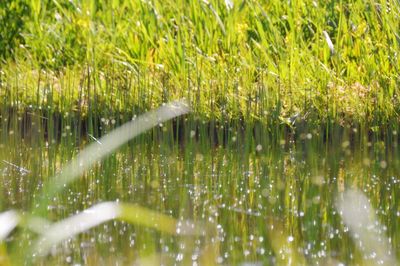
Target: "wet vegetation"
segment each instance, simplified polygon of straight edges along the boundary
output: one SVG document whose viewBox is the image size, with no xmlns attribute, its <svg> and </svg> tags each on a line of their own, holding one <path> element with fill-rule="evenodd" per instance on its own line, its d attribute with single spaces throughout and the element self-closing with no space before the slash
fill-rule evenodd
<svg viewBox="0 0 400 266">
<path fill-rule="evenodd" d="M 321 123 L 333 121 L 342 124 L 349 121 L 365 122 L 370 127 L 398 122 L 399 54 L 399 5 L 396 0 L 382 1 L 272 1 L 268 2 L 248 1 L 127 1 L 11 1 L 1 3 L 1 40 L 8 45 L 0 45 L 2 58 L 1 77 L 1 97 L 9 106 L 38 109 L 68 113 L 75 111 L 84 116 L 98 115 L 102 117 L 117 113 L 134 114 L 155 108 L 164 102 L 184 97 L 189 100 L 196 115 L 207 120 L 245 119 L 266 122 L 268 118 L 284 120 L 293 116 Z"/>
<path fill-rule="evenodd" d="M 215 265 L 395 265 L 400 257 L 399 102 L 400 5 L 397 0 L 377 1 L 118 1 L 72 1 L 5 0 L 0 5 L 0 265 L 45 265 L 49 264 L 98 265 L 122 264 L 155 265 Z"/>
</svg>

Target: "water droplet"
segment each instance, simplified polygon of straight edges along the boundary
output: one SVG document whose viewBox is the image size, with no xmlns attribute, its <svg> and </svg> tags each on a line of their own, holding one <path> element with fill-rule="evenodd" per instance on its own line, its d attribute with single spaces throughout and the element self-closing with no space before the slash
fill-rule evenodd
<svg viewBox="0 0 400 266">
<path fill-rule="evenodd" d="M 343 149 L 346 149 L 350 144 L 350 142 L 349 141 L 345 141 L 341 143 L 343 144 L 341 145 Z"/>
<path fill-rule="evenodd" d="M 184 256 L 182 253 L 178 253 L 176 257 L 176 261 L 182 261 Z"/>
</svg>

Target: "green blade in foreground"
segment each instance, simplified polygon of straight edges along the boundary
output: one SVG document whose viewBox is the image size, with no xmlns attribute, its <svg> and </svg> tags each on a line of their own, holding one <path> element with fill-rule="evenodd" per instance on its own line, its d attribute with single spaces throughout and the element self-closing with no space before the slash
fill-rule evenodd
<svg viewBox="0 0 400 266">
<path fill-rule="evenodd" d="M 379 222 L 376 216 L 376 212 L 369 202 L 368 198 L 361 192 L 357 190 L 352 189 L 345 191 L 337 201 L 336 206 L 346 226 L 348 226 L 351 234 L 360 251 L 362 252 L 365 265 L 396 265 L 395 253 L 390 248 L 389 241 L 385 234 L 382 226 Z"/>
<path fill-rule="evenodd" d="M 16 210 L 10 210 L 2 213 L 0 213 L 0 242 L 2 242 L 9 234 L 18 224 L 20 220 L 20 217 Z"/>
<path fill-rule="evenodd" d="M 83 174 L 87 170 L 96 162 L 100 160 L 114 151 L 119 147 L 142 133 L 161 123 L 189 112 L 190 110 L 185 101 L 181 100 L 166 104 L 157 109 L 144 114 L 133 120 L 124 124 L 103 137 L 96 142 L 89 145 L 77 155 L 78 156 L 65 166 L 60 173 L 50 179 L 50 182 L 44 185 L 44 188 L 40 198 L 32 207 L 37 208 L 39 215 L 44 215 L 48 205 L 49 199 L 53 198 L 56 193 L 60 191 L 73 181 Z"/>
<path fill-rule="evenodd" d="M 85 210 L 80 213 L 56 223 L 45 230 L 34 246 L 33 257 L 47 255 L 53 246 L 65 240 L 90 229 L 105 222 L 115 219 L 124 221 L 132 224 L 141 225 L 146 227 L 155 229 L 162 232 L 172 234 L 193 235 L 200 231 L 200 226 L 190 222 L 190 226 L 185 226 L 172 217 L 153 211 L 135 204 L 112 202 L 103 202 Z"/>
</svg>

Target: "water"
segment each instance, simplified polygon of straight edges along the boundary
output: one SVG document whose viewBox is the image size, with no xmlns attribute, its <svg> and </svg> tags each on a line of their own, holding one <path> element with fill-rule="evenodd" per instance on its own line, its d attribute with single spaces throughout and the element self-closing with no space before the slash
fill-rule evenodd
<svg viewBox="0 0 400 266">
<path fill-rule="evenodd" d="M 187 120 L 182 131 L 173 130 L 177 123 L 166 123 L 126 145 L 94 167 L 53 199 L 46 218 L 54 222 L 70 216 L 103 201 L 131 202 L 183 221 L 188 220 L 204 224 L 214 229 L 198 236 L 171 235 L 138 225 L 117 221 L 111 221 L 89 230 L 54 247 L 48 257 L 39 259 L 36 263 L 50 263 L 84 265 L 139 263 L 144 264 L 231 264 L 254 265 L 299 263 L 316 264 L 356 264 L 363 261 L 375 264 L 376 254 L 366 253 L 359 244 L 360 240 L 344 222 L 337 207 L 337 202 L 349 188 L 358 191 L 368 198 L 378 222 L 372 227 L 383 238 L 372 240 L 378 243 L 387 243 L 394 256 L 400 257 L 399 152 L 397 133 L 391 131 L 385 135 L 364 134 L 361 129 L 349 127 L 331 129 L 328 141 L 324 130 L 301 128 L 294 134 L 289 130 L 278 130 L 272 133 L 267 127 L 256 126 L 251 130 L 244 129 L 238 124 L 227 129 L 214 125 L 215 130 L 210 130 L 210 125 Z M 74 128 L 73 120 L 54 121 L 61 124 L 52 128 L 40 118 L 22 119 L 12 115 L 6 117 L 3 113 L 0 136 L 0 202 L 2 211 L 10 209 L 31 210 L 33 199 L 40 196 L 42 185 L 85 146 L 100 137 Z M 25 230 L 17 230 L 7 240 L 7 249 L 12 258 L 22 257 L 21 240 L 34 238 L 35 234 Z M 103 132 L 111 130 L 115 126 L 110 123 L 101 127 Z"/>
</svg>

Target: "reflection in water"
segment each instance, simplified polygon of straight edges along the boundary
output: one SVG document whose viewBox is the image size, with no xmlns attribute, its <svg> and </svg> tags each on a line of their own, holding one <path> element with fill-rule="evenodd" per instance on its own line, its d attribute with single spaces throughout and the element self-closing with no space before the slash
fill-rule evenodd
<svg viewBox="0 0 400 266">
<path fill-rule="evenodd" d="M 348 213 L 343 209 L 355 199 L 346 191 L 356 191 L 358 201 L 368 202 L 369 221 L 376 221 L 374 229 L 379 231 L 373 238 L 388 238 L 387 248 L 397 252 L 391 258 L 399 257 L 400 244 L 399 168 L 397 137 L 375 138 L 358 130 L 356 135 L 352 129 L 335 129 L 334 139 L 325 140 L 325 136 L 317 130 L 306 130 L 293 136 L 291 132 L 269 133 L 258 127 L 248 133 L 238 127 L 212 132 L 213 138 L 225 140 L 210 142 L 209 127 L 189 120 L 178 143 L 173 129 L 174 123 L 166 123 L 124 146 L 85 173 L 62 192 L 52 198 L 48 210 L 48 219 L 54 222 L 104 201 L 117 201 L 133 203 L 176 218 L 182 222 L 189 220 L 207 225 L 212 229 L 195 236 L 162 233 L 153 228 L 129 224 L 122 221 L 108 221 L 52 248 L 46 261 L 56 263 L 75 263 L 95 265 L 102 263 L 175 264 L 173 263 L 207 265 L 212 263 L 254 265 L 277 264 L 339 264 L 352 264 L 370 260 L 374 253 L 369 246 L 360 247 L 360 242 L 366 240 L 349 219 L 357 210 Z M 91 133 L 84 136 L 66 120 L 61 128 L 61 137 L 52 139 L 48 129 L 45 137 L 38 124 L 29 128 L 29 134 L 23 134 L 19 124 L 1 124 L 0 141 L 0 185 L 2 210 L 29 208 L 34 198 L 39 197 L 43 182 L 53 175 L 85 146 L 100 139 Z M 31 237 L 12 234 L 7 243 L 11 250 L 18 251 L 18 239 Z M 379 248 L 375 256 L 381 255 Z"/>
</svg>

